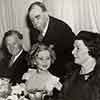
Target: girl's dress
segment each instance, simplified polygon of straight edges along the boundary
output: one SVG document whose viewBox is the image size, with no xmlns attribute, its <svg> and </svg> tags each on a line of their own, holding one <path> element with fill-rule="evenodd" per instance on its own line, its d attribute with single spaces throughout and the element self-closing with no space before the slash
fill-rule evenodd
<svg viewBox="0 0 100 100">
<path fill-rule="evenodd" d="M 26 88 L 28 91 L 31 90 L 34 92 L 35 91 L 39 91 L 43 90 L 47 92 L 47 94 L 51 93 L 54 88 L 58 89 L 56 90 L 61 90 L 62 85 L 59 81 L 59 78 L 53 75 L 48 71 L 45 71 L 39 72 L 35 69 L 29 69 L 28 72 L 23 75 L 23 79 L 27 80 L 25 84 L 26 84 Z"/>
</svg>

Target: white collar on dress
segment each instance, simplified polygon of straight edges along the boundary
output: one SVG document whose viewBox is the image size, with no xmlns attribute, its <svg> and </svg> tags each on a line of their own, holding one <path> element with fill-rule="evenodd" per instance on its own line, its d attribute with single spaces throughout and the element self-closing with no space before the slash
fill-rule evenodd
<svg viewBox="0 0 100 100">
<path fill-rule="evenodd" d="M 90 57 L 84 64 L 81 68 L 80 73 L 81 74 L 87 74 L 93 71 L 95 67 L 96 63 L 96 60 L 94 58 Z"/>
</svg>

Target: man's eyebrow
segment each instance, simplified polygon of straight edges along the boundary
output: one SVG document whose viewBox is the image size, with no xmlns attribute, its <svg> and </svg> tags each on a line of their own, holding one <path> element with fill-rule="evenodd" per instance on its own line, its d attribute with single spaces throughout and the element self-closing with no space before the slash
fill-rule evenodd
<svg viewBox="0 0 100 100">
<path fill-rule="evenodd" d="M 41 17 L 39 16 L 41 15 L 37 15 L 37 16 L 34 17 L 36 18 Z"/>
</svg>

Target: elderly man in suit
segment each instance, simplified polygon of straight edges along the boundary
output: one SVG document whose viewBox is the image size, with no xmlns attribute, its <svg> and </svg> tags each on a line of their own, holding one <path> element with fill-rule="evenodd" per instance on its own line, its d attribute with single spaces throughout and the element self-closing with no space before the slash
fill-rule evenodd
<svg viewBox="0 0 100 100">
<path fill-rule="evenodd" d="M 65 64 L 72 60 L 73 60 L 73 56 L 72 56 L 71 52 L 73 48 L 73 40 L 75 35 L 74 34 L 71 29 L 67 24 L 60 20 L 49 15 L 47 9 L 43 3 L 41 2 L 35 2 L 31 4 L 28 10 L 28 14 L 27 19 L 28 25 L 30 29 L 30 35 L 31 45 L 34 45 L 32 44 L 39 42 L 37 41 L 42 42 L 48 44 L 52 44 L 54 47 L 55 53 L 56 51 L 56 56 L 57 58 L 55 63 L 49 70 L 54 74 L 59 77 L 62 77 L 65 73 L 65 72 L 69 70 L 70 69 L 65 70 Z"/>
<path fill-rule="evenodd" d="M 5 57 L 3 61 L 2 59 L 2 63 L 5 63 L 1 65 L 3 66 L 1 67 L 5 67 L 5 71 L 4 69 L 3 72 L 7 72 L 10 78 L 12 83 L 14 84 L 19 83 L 21 82 L 21 78 L 23 74 L 27 71 L 28 67 L 27 64 L 27 60 L 26 58 L 28 54 L 29 53 L 25 52 L 22 46 L 22 42 L 21 41 L 23 38 L 22 33 L 21 35 L 18 31 L 14 30 L 9 30 L 9 31 L 5 33 L 3 40 L 3 47 L 6 49 L 2 49 L 5 51 L 3 51 L 6 58 Z"/>
</svg>

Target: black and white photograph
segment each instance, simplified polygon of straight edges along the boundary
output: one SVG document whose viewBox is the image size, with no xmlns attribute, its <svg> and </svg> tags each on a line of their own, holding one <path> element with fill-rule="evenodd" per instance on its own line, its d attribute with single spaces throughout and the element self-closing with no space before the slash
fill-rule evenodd
<svg viewBox="0 0 100 100">
<path fill-rule="evenodd" d="M 100 20 L 100 0 L 0 0 L 0 100 L 100 100 L 100 57 Z"/>
</svg>

